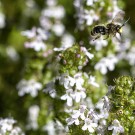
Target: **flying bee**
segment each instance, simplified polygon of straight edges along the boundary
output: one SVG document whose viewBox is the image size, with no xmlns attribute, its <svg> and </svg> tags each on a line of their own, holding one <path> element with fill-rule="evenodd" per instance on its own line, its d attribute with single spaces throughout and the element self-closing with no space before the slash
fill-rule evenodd
<svg viewBox="0 0 135 135">
<path fill-rule="evenodd" d="M 124 11 L 119 11 L 115 16 L 112 21 L 105 26 L 106 25 L 98 25 L 93 28 L 91 32 L 91 36 L 94 37 L 93 41 L 99 38 L 103 35 L 103 36 L 107 36 L 106 37 L 104 40 L 108 39 L 110 35 L 112 35 L 116 37 L 116 33 L 119 33 L 120 37 L 122 32 L 122 28 L 129 20 L 131 18 L 127 18 L 129 19 L 127 20 L 122 24 L 120 23 L 123 21 L 124 15 L 125 14 Z"/>
</svg>

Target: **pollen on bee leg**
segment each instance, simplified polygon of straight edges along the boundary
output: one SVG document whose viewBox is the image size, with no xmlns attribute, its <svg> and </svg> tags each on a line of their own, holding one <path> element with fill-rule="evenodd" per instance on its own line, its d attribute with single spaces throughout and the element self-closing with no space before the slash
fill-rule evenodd
<svg viewBox="0 0 135 135">
<path fill-rule="evenodd" d="M 122 31 L 122 28 L 120 28 L 119 32 L 121 35 Z"/>
</svg>

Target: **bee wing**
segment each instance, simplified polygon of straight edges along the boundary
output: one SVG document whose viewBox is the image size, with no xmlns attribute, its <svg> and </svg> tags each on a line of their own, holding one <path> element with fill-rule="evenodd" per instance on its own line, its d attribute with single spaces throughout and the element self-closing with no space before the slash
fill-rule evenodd
<svg viewBox="0 0 135 135">
<path fill-rule="evenodd" d="M 124 11 L 119 11 L 115 16 L 112 21 L 112 23 L 121 23 L 123 20 L 125 13 Z"/>
</svg>

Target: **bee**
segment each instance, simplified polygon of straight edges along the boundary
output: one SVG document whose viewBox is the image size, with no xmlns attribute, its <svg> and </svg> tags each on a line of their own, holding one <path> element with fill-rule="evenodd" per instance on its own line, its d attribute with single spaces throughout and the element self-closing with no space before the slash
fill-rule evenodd
<svg viewBox="0 0 135 135">
<path fill-rule="evenodd" d="M 123 20 L 125 14 L 124 11 L 119 11 L 112 20 L 112 21 L 105 26 L 103 25 L 98 25 L 93 28 L 91 32 L 91 36 L 94 37 L 93 41 L 99 38 L 103 35 L 103 36 L 107 36 L 106 37 L 104 40 L 108 39 L 110 35 L 114 35 L 112 36 L 116 37 L 116 33 L 119 33 L 120 37 L 122 32 L 122 27 L 126 25 L 125 24 L 129 21 L 130 18 L 128 18 L 122 25 L 121 23 Z"/>
</svg>

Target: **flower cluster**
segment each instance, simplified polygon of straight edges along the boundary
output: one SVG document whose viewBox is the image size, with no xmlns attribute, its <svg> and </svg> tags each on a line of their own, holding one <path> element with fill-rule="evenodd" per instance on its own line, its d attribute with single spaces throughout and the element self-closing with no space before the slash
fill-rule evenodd
<svg viewBox="0 0 135 135">
<path fill-rule="evenodd" d="M 42 86 L 42 84 L 38 82 L 37 83 L 34 79 L 30 80 L 23 80 L 25 79 L 22 80 L 18 83 L 17 88 L 19 90 L 18 94 L 20 95 L 18 96 L 22 96 L 26 94 L 30 94 L 32 97 L 36 97 L 38 95 L 38 91 L 41 90 Z"/>
<path fill-rule="evenodd" d="M 99 103 L 95 106 L 95 110 L 94 108 L 92 109 L 88 109 L 86 105 L 80 105 L 80 108 L 77 110 L 72 110 L 71 117 L 66 119 L 67 122 L 69 127 L 73 125 L 73 124 L 78 125 L 80 125 L 83 131 L 88 130 L 89 133 L 96 133 L 96 132 L 100 134 L 105 133 L 103 132 L 107 125 L 106 121 L 109 115 L 109 111 L 106 109 L 109 107 L 105 105 L 108 104 L 109 106 L 109 101 L 107 97 L 106 97 L 104 98 L 98 102 Z M 95 111 L 98 109 L 99 109 L 99 112 Z"/>
<path fill-rule="evenodd" d="M 107 73 L 107 69 L 110 69 L 108 70 L 113 71 L 115 67 L 115 65 L 118 61 L 117 57 L 116 57 L 112 55 L 110 55 L 110 56 L 102 58 L 97 64 L 96 62 L 95 69 L 95 70 L 99 70 L 102 74 L 106 74 Z"/>
<path fill-rule="evenodd" d="M 4 119 L 0 119 L 0 134 L 3 135 L 9 134 L 12 135 L 24 135 L 24 134 L 21 129 L 20 127 L 16 126 L 13 125 L 17 122 L 13 119 L 11 118 L 6 118 Z"/>
</svg>

